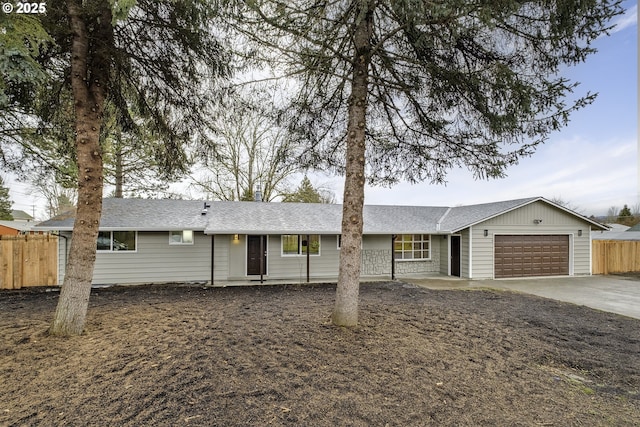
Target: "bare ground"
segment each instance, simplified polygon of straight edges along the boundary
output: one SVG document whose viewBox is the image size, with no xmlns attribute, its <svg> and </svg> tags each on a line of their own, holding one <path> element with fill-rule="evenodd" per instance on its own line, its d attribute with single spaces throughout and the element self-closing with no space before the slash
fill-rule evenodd
<svg viewBox="0 0 640 427">
<path fill-rule="evenodd" d="M 329 320 L 335 292 L 335 285 L 214 288 L 171 285 L 100 289 L 92 292 L 86 334 L 66 339 L 48 337 L 46 333 L 59 293 L 36 290 L 0 292 L 0 425 L 165 425 L 250 426 L 283 425 L 336 426 L 508 425 L 513 426 L 625 426 L 640 425 L 640 321 L 583 307 L 515 293 L 480 290 L 428 290 L 396 282 L 368 284 L 361 286 L 360 325 L 352 329 L 333 327 Z"/>
</svg>

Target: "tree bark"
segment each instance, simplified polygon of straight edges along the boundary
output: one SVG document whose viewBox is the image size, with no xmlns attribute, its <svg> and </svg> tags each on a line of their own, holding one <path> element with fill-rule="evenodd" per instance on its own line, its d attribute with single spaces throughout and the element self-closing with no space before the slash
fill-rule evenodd
<svg viewBox="0 0 640 427">
<path fill-rule="evenodd" d="M 68 0 L 67 5 L 72 36 L 71 53 L 71 82 L 75 111 L 75 123 L 78 172 L 78 204 L 64 280 L 54 318 L 49 331 L 52 335 L 66 336 L 77 335 L 83 333 L 88 305 L 96 253 L 96 244 L 102 208 L 103 176 L 102 152 L 99 139 L 104 103 L 106 97 L 109 68 L 109 49 L 113 44 L 113 30 L 111 26 L 111 10 L 107 0 L 97 0 L 85 8 L 93 7 L 94 18 L 93 27 L 90 35 L 88 21 L 90 16 L 79 0 Z"/>
<path fill-rule="evenodd" d="M 373 23 L 373 11 L 368 1 L 364 0 L 359 2 L 355 26 L 354 41 L 355 53 L 353 63 L 353 71 L 348 109 L 347 142 L 344 193 L 343 197 L 342 232 L 338 282 L 335 305 L 332 316 L 333 324 L 340 326 L 356 326 L 358 321 L 358 306 L 361 265 L 361 246 L 362 241 L 365 171 L 365 157 L 366 113 L 368 89 L 368 73 L 370 61 L 371 39 Z"/>
<path fill-rule="evenodd" d="M 120 131 L 118 131 L 117 147 L 115 153 L 115 189 L 114 198 L 123 198 L 124 171 L 123 170 L 123 153 L 122 155 L 123 148 L 121 140 L 122 136 Z"/>
</svg>

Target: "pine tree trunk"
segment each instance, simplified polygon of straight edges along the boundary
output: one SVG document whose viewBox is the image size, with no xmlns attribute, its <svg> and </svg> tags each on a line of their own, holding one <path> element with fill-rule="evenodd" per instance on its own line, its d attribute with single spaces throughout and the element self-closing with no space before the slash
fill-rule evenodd
<svg viewBox="0 0 640 427">
<path fill-rule="evenodd" d="M 359 3 L 360 13 L 356 13 L 359 19 L 354 36 L 355 50 L 354 65 L 348 109 L 347 142 L 345 181 L 343 204 L 342 231 L 338 281 L 335 306 L 332 316 L 333 324 L 341 326 L 356 326 L 358 321 L 358 306 L 361 265 L 361 245 L 362 241 L 365 171 L 365 150 L 366 112 L 368 88 L 367 78 L 370 59 L 370 41 L 373 22 L 373 13 L 366 0 Z"/>
<path fill-rule="evenodd" d="M 99 8 L 100 16 L 90 35 L 80 0 L 68 0 L 67 5 L 72 34 L 71 57 L 71 82 L 75 111 L 75 121 L 78 174 L 78 204 L 64 280 L 54 318 L 49 331 L 51 335 L 68 336 L 81 334 L 84 328 L 95 261 L 98 230 L 102 208 L 103 176 L 102 153 L 99 140 L 109 67 L 109 43 L 113 41 L 111 22 L 111 10 L 107 0 L 100 0 L 91 5 Z M 89 48 L 90 36 L 96 40 L 93 50 Z"/>
<path fill-rule="evenodd" d="M 120 131 L 118 134 L 118 143 L 115 155 L 115 191 L 114 198 L 123 198 L 123 186 L 124 182 L 123 161 L 121 137 Z"/>
</svg>

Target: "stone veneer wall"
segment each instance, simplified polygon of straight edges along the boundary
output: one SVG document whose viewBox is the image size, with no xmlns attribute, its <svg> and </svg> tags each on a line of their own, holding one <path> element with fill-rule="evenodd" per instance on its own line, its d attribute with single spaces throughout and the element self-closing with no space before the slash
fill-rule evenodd
<svg viewBox="0 0 640 427">
<path fill-rule="evenodd" d="M 391 275 L 391 250 L 379 249 L 377 250 L 362 250 L 362 257 L 361 274 L 365 276 Z M 397 275 L 407 274 L 426 273 L 439 272 L 439 253 L 434 250 L 431 260 L 423 261 L 396 261 L 395 271 Z"/>
</svg>

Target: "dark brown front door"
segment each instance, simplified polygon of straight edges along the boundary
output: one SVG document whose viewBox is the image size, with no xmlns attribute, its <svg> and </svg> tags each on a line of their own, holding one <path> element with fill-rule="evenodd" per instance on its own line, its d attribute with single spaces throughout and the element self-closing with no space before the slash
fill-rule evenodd
<svg viewBox="0 0 640 427">
<path fill-rule="evenodd" d="M 569 275 L 569 235 L 497 235 L 495 239 L 494 257 L 495 263 L 495 278 Z"/>
<path fill-rule="evenodd" d="M 263 254 L 262 263 L 262 274 L 266 274 L 267 258 L 266 251 L 267 253 L 267 243 L 266 236 L 249 235 L 247 238 L 247 275 L 261 275 L 260 269 L 261 265 L 260 253 L 261 249 Z M 261 247 L 261 239 L 262 241 L 262 249 Z"/>
<path fill-rule="evenodd" d="M 454 276 L 460 277 L 460 260 L 461 240 L 460 236 L 451 236 L 451 275 Z"/>
</svg>

